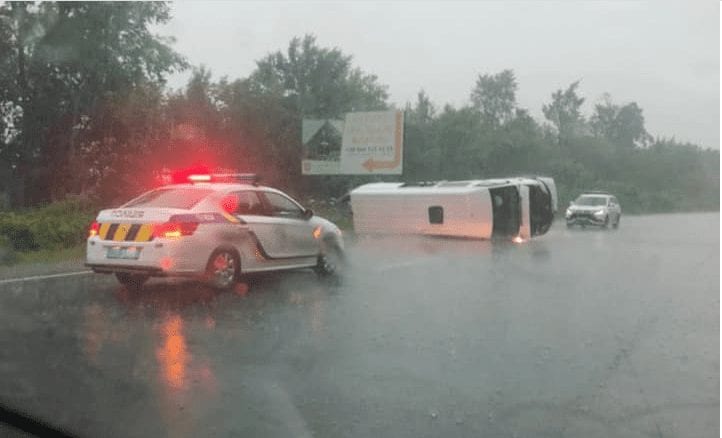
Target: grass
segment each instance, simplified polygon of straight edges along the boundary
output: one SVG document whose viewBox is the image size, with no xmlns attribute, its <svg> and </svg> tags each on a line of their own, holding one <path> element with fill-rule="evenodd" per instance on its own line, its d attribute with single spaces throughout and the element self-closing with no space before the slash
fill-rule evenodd
<svg viewBox="0 0 722 438">
<path fill-rule="evenodd" d="M 352 217 L 347 207 L 338 207 L 322 201 L 317 201 L 309 200 L 303 204 L 314 211 L 314 214 L 322 217 L 332 222 L 344 231 L 349 231 L 353 229 Z"/>
<path fill-rule="evenodd" d="M 55 263 L 65 261 L 83 259 L 85 255 L 85 244 L 83 244 L 68 248 L 56 249 L 44 249 L 37 251 L 17 252 L 15 261 L 9 265 L 44 263 Z"/>
</svg>

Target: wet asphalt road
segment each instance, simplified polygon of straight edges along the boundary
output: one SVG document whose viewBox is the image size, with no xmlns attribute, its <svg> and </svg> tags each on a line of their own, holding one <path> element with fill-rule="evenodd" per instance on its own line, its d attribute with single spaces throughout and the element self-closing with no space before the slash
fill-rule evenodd
<svg viewBox="0 0 722 438">
<path fill-rule="evenodd" d="M 341 282 L 320 281 L 309 271 L 254 277 L 235 291 L 219 294 L 195 283 L 152 281 L 143 293 L 129 293 L 107 276 L 93 275 L 0 285 L 0 401 L 81 436 L 396 437 L 450 436 L 519 437 L 702 437 L 719 436 L 719 214 L 624 217 L 620 231 L 569 231 L 557 225 L 546 237 L 520 245 L 444 239 L 362 240 L 349 249 L 352 265 Z"/>
</svg>

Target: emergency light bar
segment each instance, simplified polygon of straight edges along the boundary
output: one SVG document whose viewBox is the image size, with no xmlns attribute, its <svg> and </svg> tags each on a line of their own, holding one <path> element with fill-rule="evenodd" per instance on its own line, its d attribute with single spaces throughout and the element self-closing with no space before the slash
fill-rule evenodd
<svg viewBox="0 0 722 438">
<path fill-rule="evenodd" d="M 227 173 L 225 174 L 192 174 L 187 177 L 188 182 L 194 183 L 207 182 L 247 182 L 256 185 L 260 179 L 257 174 L 247 173 Z"/>
</svg>

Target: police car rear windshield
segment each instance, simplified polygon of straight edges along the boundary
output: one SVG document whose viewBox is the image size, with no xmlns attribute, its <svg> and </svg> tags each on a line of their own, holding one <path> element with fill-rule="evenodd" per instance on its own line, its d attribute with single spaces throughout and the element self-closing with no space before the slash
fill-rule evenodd
<svg viewBox="0 0 722 438">
<path fill-rule="evenodd" d="M 126 207 L 141 207 L 164 208 L 190 209 L 207 196 L 213 192 L 209 189 L 191 188 L 166 188 L 151 191 L 123 206 Z"/>
</svg>

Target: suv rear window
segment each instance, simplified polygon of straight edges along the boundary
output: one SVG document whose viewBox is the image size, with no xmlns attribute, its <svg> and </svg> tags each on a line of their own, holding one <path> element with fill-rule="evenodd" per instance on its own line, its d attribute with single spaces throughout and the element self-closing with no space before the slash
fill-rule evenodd
<svg viewBox="0 0 722 438">
<path fill-rule="evenodd" d="M 132 201 L 122 207 L 144 207 L 167 208 L 190 209 L 213 191 L 209 189 L 189 188 L 174 189 L 170 187 L 165 189 L 159 189 L 151 191 Z"/>
</svg>

